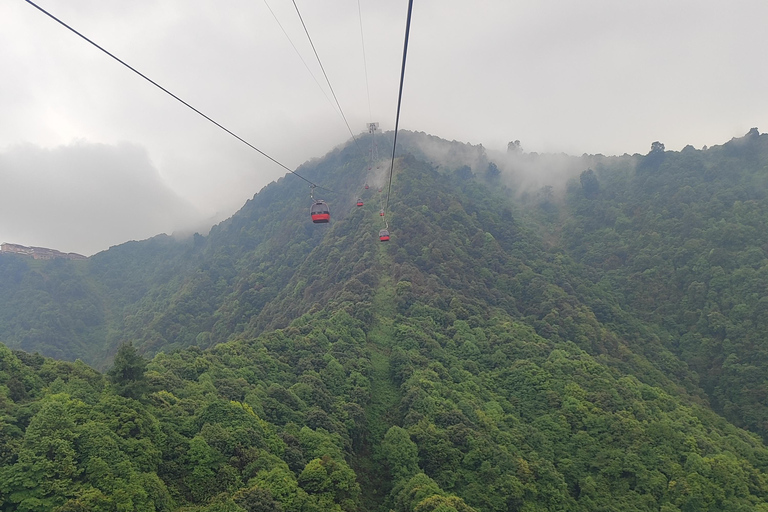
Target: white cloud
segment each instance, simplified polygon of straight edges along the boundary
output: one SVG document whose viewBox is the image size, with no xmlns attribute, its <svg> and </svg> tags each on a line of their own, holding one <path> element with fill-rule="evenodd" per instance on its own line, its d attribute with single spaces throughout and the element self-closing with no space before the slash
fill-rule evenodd
<svg viewBox="0 0 768 512">
<path fill-rule="evenodd" d="M 572 0 L 554 1 L 514 0 L 421 0 L 415 3 L 400 127 L 505 151 L 507 141 L 519 139 L 527 151 L 614 154 L 646 152 L 651 142 L 659 139 L 670 149 L 719 144 L 756 126 L 765 131 L 768 124 L 768 67 L 762 65 L 768 41 L 768 3 L 763 0 L 727 2 L 708 0 Z M 184 107 L 23 2 L 0 2 L 0 149 L 27 143 L 50 149 L 77 139 L 110 145 L 128 140 L 146 149 L 161 178 L 175 192 L 195 205 L 206 217 L 231 214 L 262 187 L 285 171 Z M 102 2 L 95 0 L 38 0 L 41 5 L 265 152 L 292 168 L 350 138 L 346 126 L 304 67 L 263 2 L 188 0 Z M 393 129 L 407 3 L 361 0 L 370 88 L 370 117 L 356 3 L 347 0 L 297 1 L 353 132 L 363 132 L 367 121 L 379 121 L 384 131 Z M 324 80 L 290 1 L 267 0 L 323 86 Z"/>
<path fill-rule="evenodd" d="M 67 252 L 77 252 L 89 255 L 128 240 L 147 238 L 159 233 L 187 229 L 202 220 L 194 207 L 174 193 L 163 181 L 143 148 L 128 143 L 112 146 L 82 142 L 47 150 L 33 145 L 16 146 L 0 154 L 0 237 L 6 242 L 49 247 Z"/>
</svg>

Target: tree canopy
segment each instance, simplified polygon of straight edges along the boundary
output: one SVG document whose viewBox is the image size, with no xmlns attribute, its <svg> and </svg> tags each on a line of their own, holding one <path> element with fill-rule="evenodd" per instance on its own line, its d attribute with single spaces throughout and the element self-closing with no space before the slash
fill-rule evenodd
<svg viewBox="0 0 768 512">
<path fill-rule="evenodd" d="M 310 224 L 306 197 L 285 179 L 268 186 L 208 236 L 179 241 L 162 238 L 122 245 L 85 262 L 36 262 L 0 254 L 0 375 L 0 511 L 352 511 L 443 512 L 555 510 L 768 511 L 768 473 L 765 328 L 768 323 L 767 195 L 768 138 L 751 134 L 705 151 L 653 149 L 647 156 L 587 157 L 561 193 L 555 186 L 539 194 L 521 194 L 504 161 L 492 162 L 483 147 L 436 141 L 423 134 L 405 134 L 407 153 L 397 159 L 389 214 L 392 241 L 378 242 L 381 194 L 354 147 L 342 147 L 301 169 L 306 176 L 324 176 L 335 191 L 332 223 L 320 227 Z M 350 190 L 364 197 L 365 207 L 342 207 Z M 440 143 L 448 156 L 438 165 L 429 155 Z M 103 374 L 77 359 L 81 356 L 108 370 Z M 513 151 L 513 164 L 532 157 Z"/>
</svg>

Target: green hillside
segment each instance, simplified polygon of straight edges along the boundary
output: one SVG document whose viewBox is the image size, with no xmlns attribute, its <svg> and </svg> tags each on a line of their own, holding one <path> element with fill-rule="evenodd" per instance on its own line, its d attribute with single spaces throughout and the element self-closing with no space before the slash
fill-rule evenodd
<svg viewBox="0 0 768 512">
<path fill-rule="evenodd" d="M 641 320 L 663 328 L 663 344 L 696 373 L 713 406 L 735 424 L 751 429 L 768 439 L 768 346 L 765 341 L 768 319 L 768 137 L 753 129 L 744 137 L 701 151 L 688 146 L 680 152 L 665 152 L 662 147 L 639 160 L 637 168 L 620 170 L 605 166 L 596 167 L 591 174 L 596 185 L 595 194 L 587 194 L 584 186 L 571 186 L 563 212 L 562 235 L 559 245 L 577 260 L 593 269 L 603 286 L 614 290 L 619 306 Z"/>
<path fill-rule="evenodd" d="M 561 199 L 553 189 L 523 194 L 514 172 L 530 155 L 491 162 L 482 147 L 447 142 L 422 134 L 404 134 L 403 156 L 397 159 L 390 206 L 391 242 L 378 242 L 382 194 L 354 144 L 301 167 L 302 174 L 326 186 L 334 221 L 319 227 L 308 221 L 308 191 L 290 175 L 269 186 L 208 236 L 179 241 L 166 237 L 121 245 L 82 262 L 35 262 L 5 255 L 0 262 L 0 423 L 0 510 L 359 511 L 739 511 L 768 510 L 768 450 L 763 442 L 764 365 L 760 350 L 762 284 L 766 244 L 762 224 L 768 166 L 768 136 L 755 133 L 705 151 L 666 152 L 658 145 L 646 156 L 571 158 L 580 168 Z M 76 357 L 111 369 L 104 375 L 77 361 Z M 359 194 L 366 206 L 353 206 Z"/>
<path fill-rule="evenodd" d="M 308 186 L 290 174 L 268 185 L 231 218 L 213 228 L 209 235 L 180 240 L 163 235 L 141 242 L 129 242 L 97 254 L 85 261 L 34 261 L 0 253 L 0 340 L 10 347 L 68 360 L 80 359 L 101 368 L 110 362 L 120 344 L 129 340 L 147 354 L 190 346 L 205 348 L 226 340 L 244 328 L 256 314 L 282 290 L 296 269 L 329 231 L 329 226 L 317 226 L 307 221 L 310 202 Z M 322 183 L 327 190 L 318 190 L 315 194 L 334 204 L 334 218 L 340 220 L 346 216 L 366 178 L 361 172 L 367 164 L 355 145 L 338 149 L 299 168 L 302 175 Z"/>
</svg>

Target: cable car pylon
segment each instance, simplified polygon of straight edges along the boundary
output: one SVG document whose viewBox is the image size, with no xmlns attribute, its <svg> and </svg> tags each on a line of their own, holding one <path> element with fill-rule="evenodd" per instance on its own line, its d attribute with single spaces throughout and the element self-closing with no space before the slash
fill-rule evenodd
<svg viewBox="0 0 768 512">
<path fill-rule="evenodd" d="M 378 147 L 375 138 L 376 131 L 379 129 L 379 122 L 372 122 L 368 124 L 368 131 L 371 135 L 371 144 L 369 150 L 369 163 L 368 168 L 369 172 L 372 169 L 374 162 L 377 162 L 379 157 L 378 154 Z"/>
</svg>

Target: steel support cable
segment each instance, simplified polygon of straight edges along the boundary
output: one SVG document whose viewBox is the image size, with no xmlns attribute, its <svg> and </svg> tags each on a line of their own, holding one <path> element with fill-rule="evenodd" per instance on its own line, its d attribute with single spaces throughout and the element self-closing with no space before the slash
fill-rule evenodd
<svg viewBox="0 0 768 512">
<path fill-rule="evenodd" d="M 289 172 L 313 186 L 319 188 L 329 191 L 331 190 L 316 184 L 292 170 L 285 165 L 253 145 L 199 110 L 170 91 L 148 77 L 87 37 L 55 16 L 36 4 L 30 0 L 24 0 L 37 9 L 98 49 L 147 81 L 181 103 L 218 127 L 230 135 L 234 137 L 269 160 L 283 168 Z"/>
<path fill-rule="evenodd" d="M 396 146 L 399 122 L 404 79 L 408 46 L 413 0 L 409 0 L 406 26 L 404 44 L 402 64 L 397 107 L 396 119 L 390 173 L 385 210 L 385 218 L 388 210 L 392 181 Z"/>
<path fill-rule="evenodd" d="M 360 0 L 358 0 L 358 10 L 360 27 L 361 41 L 362 50 L 364 67 L 366 88 L 368 104 L 369 112 L 369 119 L 372 119 L 372 114 L 370 97 L 370 93 L 369 80 L 367 70 L 367 62 L 365 49 L 364 36 L 362 17 L 361 9 Z"/>
<path fill-rule="evenodd" d="M 263 0 L 266 6 L 279 26 L 293 48 L 295 52 L 300 59 L 304 66 L 310 74 L 317 85 L 335 112 L 335 107 L 333 102 L 321 85 L 320 83 L 311 70 L 287 32 L 282 25 L 274 12 L 271 8 L 267 1 L 268 0 Z"/>
<path fill-rule="evenodd" d="M 341 106 L 333 89 L 329 79 L 320 59 L 307 28 L 304 22 L 295 0 L 292 0 L 294 6 L 314 53 L 322 71 L 337 106 L 352 138 L 361 154 L 364 154 L 361 149 L 357 140 L 353 133 Z"/>
</svg>

